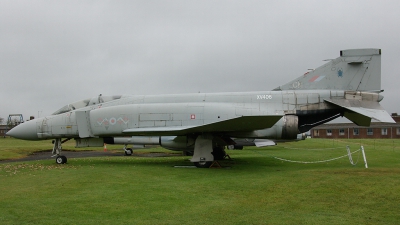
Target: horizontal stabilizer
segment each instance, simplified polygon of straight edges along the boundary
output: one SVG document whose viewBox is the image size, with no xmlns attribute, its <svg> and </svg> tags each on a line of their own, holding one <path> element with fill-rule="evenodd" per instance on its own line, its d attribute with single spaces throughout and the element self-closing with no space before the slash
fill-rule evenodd
<svg viewBox="0 0 400 225">
<path fill-rule="evenodd" d="M 196 133 L 208 133 L 231 132 L 243 132 L 256 130 L 268 128 L 272 127 L 276 122 L 282 118 L 282 115 L 273 115 L 271 116 L 244 116 L 226 120 L 207 124 L 195 126 L 185 126 L 163 127 L 157 127 L 135 128 L 128 129 L 123 131 L 124 134 L 139 135 L 157 135 L 176 135 L 176 136 L 189 134 Z"/>
<path fill-rule="evenodd" d="M 340 107 L 347 109 L 347 110 L 344 114 L 344 116 L 356 124 L 360 126 L 370 126 L 371 120 L 372 118 L 380 122 L 389 123 L 395 123 L 392 117 L 382 108 L 378 102 L 370 101 L 364 101 L 348 99 L 326 99 L 324 100 Z"/>
</svg>

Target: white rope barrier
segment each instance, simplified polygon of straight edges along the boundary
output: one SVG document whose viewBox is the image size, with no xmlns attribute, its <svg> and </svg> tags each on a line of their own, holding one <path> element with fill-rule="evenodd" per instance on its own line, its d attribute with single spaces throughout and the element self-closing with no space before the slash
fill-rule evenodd
<svg viewBox="0 0 400 225">
<path fill-rule="evenodd" d="M 365 153 L 363 146 L 361 146 L 361 149 L 364 161 L 365 165 L 365 168 L 368 168 L 367 161 Z"/>
<path fill-rule="evenodd" d="M 350 163 L 354 166 L 358 163 L 359 158 L 359 154 L 358 156 L 357 161 L 358 162 L 354 163 L 352 158 L 352 154 L 350 150 L 350 147 L 348 146 L 346 146 L 347 150 Z M 357 151 L 361 151 L 359 150 L 361 149 L 357 150 Z"/>
<path fill-rule="evenodd" d="M 330 148 L 326 148 L 320 149 L 322 148 L 314 149 L 310 149 L 306 148 L 308 149 L 302 148 L 296 148 L 282 147 L 286 149 L 299 150 L 330 150 L 337 149 L 341 149 L 342 147 Z"/>
<path fill-rule="evenodd" d="M 285 159 L 277 157 L 273 157 L 276 159 L 283 161 L 296 163 L 307 164 L 323 163 L 327 162 L 332 161 L 346 157 L 346 156 L 349 157 L 349 160 L 352 165 L 356 165 L 358 163 L 359 157 L 359 155 L 356 163 L 355 161 L 355 164 L 351 155 L 355 153 L 361 151 L 362 153 L 365 164 L 365 168 L 368 168 L 367 162 L 363 146 L 361 146 L 361 148 L 353 152 L 350 151 L 350 147 L 348 146 L 347 145 L 347 150 L 348 154 L 334 158 L 325 160 L 315 161 L 297 161 Z"/>
</svg>

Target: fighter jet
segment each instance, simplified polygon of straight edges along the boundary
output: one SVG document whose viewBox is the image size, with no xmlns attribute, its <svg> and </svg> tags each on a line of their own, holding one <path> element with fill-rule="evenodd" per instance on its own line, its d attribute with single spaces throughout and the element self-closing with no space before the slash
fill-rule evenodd
<svg viewBox="0 0 400 225">
<path fill-rule="evenodd" d="M 58 110 L 52 115 L 28 121 L 10 130 L 7 135 L 20 139 L 31 140 L 54 139 L 53 153 L 58 164 L 67 163 L 67 158 L 61 154 L 62 144 L 65 140 L 75 139 L 77 147 L 86 146 L 101 146 L 105 143 L 128 143 L 140 145 L 156 144 L 168 149 L 183 151 L 193 150 L 191 161 L 198 167 L 209 167 L 213 161 L 225 158 L 225 146 L 235 146 L 235 140 L 249 140 L 258 146 L 269 146 L 280 140 L 295 140 L 298 134 L 304 133 L 313 127 L 343 116 L 360 126 L 369 126 L 372 119 L 382 122 L 395 123 L 391 116 L 378 104 L 383 99 L 381 85 L 381 49 L 353 49 L 340 51 L 340 56 L 309 72 L 289 82 L 270 91 L 222 93 L 198 93 L 194 94 L 144 95 L 100 96 L 69 104 Z"/>
</svg>

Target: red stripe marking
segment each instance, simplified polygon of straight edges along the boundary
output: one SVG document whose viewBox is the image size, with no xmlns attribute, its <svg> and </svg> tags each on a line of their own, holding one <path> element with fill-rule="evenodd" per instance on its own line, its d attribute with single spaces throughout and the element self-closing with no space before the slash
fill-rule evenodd
<svg viewBox="0 0 400 225">
<path fill-rule="evenodd" d="M 320 75 L 317 75 L 313 77 L 308 81 L 310 82 L 314 82 L 319 76 Z"/>
</svg>

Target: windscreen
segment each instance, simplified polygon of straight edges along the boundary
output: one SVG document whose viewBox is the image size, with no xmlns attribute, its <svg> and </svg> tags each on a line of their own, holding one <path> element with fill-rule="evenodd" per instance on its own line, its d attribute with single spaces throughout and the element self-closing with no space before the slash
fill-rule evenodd
<svg viewBox="0 0 400 225">
<path fill-rule="evenodd" d="M 79 101 L 69 104 L 66 105 L 54 112 L 52 115 L 56 115 L 64 113 L 77 109 L 85 107 L 92 105 L 95 105 L 119 99 L 123 96 L 119 95 L 115 96 L 105 96 L 99 95 L 98 97 L 90 98 Z"/>
</svg>

